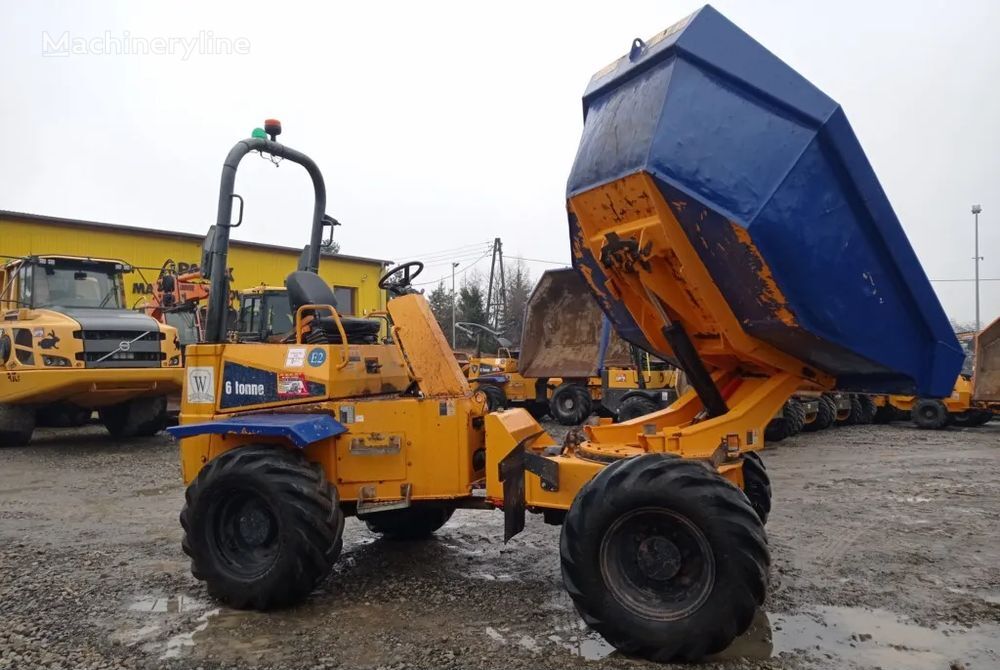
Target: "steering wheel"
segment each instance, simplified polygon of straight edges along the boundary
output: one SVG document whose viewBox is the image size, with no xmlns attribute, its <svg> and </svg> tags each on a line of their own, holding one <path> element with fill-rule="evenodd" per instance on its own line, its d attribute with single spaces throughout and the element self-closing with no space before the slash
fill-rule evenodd
<svg viewBox="0 0 1000 670">
<path fill-rule="evenodd" d="M 379 280 L 378 287 L 398 296 L 404 295 L 409 292 L 412 280 L 421 274 L 424 268 L 424 264 L 419 261 L 413 261 L 396 266 L 387 271 Z M 392 279 L 399 274 L 403 275 L 397 279 Z"/>
</svg>

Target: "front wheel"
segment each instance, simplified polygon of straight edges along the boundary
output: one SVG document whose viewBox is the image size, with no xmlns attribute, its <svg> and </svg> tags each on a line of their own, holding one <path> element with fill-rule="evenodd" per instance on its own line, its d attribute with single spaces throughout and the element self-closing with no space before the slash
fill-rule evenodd
<svg viewBox="0 0 1000 670">
<path fill-rule="evenodd" d="M 34 409 L 28 407 L 17 405 L 0 404 L 0 447 L 23 446 L 29 443 L 36 425 L 36 413 Z"/>
<path fill-rule="evenodd" d="M 478 390 L 482 391 L 486 397 L 487 403 L 487 411 L 492 412 L 499 411 L 505 409 L 508 405 L 508 400 L 504 391 L 501 387 L 493 384 L 481 384 Z"/>
<path fill-rule="evenodd" d="M 918 400 L 913 407 L 911 411 L 911 418 L 913 422 L 918 428 L 935 430 L 944 428 L 949 423 L 949 413 L 946 406 L 940 400 L 924 398 Z"/>
<path fill-rule="evenodd" d="M 770 559 L 763 525 L 742 492 L 705 465 L 660 454 L 649 454 L 611 464 L 580 489 L 566 516 L 561 532 L 560 553 L 564 585 L 584 620 L 622 653 L 656 661 L 695 660 L 722 650 L 748 628 L 765 597 Z"/>
<path fill-rule="evenodd" d="M 650 398 L 639 395 L 635 395 L 627 398 L 622 402 L 618 410 L 617 417 L 619 423 L 657 412 L 661 409 L 660 405 Z"/>
<path fill-rule="evenodd" d="M 206 582 L 210 595 L 233 608 L 267 610 L 288 606 L 304 599 L 329 572 L 341 549 L 344 518 L 339 506 L 335 488 L 331 487 L 321 468 L 309 463 L 300 452 L 275 445 L 249 445 L 228 451 L 208 463 L 186 491 L 186 503 L 179 518 L 184 529 L 183 549 L 190 558 L 193 576 Z"/>
</svg>

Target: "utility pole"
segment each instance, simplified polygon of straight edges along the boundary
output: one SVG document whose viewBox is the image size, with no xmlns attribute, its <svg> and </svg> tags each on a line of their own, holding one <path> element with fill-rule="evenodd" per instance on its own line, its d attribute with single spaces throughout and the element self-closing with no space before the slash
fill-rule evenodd
<svg viewBox="0 0 1000 670">
<path fill-rule="evenodd" d="M 501 238 L 494 239 L 492 254 L 493 254 L 488 287 L 486 305 L 488 325 L 497 332 L 502 332 L 506 325 L 506 288 Z"/>
<path fill-rule="evenodd" d="M 452 286 L 451 290 L 452 312 L 452 342 L 451 342 L 453 350 L 456 348 L 456 305 L 455 280 L 455 270 L 461 264 L 457 262 L 452 262 Z"/>
<path fill-rule="evenodd" d="M 981 205 L 972 205 L 971 212 L 974 216 L 975 240 L 975 254 L 974 258 L 975 264 L 975 314 L 976 332 L 978 333 L 981 327 L 980 316 L 980 278 L 979 267 L 980 261 L 984 259 L 979 254 L 979 238 L 978 217 L 982 210 Z"/>
</svg>

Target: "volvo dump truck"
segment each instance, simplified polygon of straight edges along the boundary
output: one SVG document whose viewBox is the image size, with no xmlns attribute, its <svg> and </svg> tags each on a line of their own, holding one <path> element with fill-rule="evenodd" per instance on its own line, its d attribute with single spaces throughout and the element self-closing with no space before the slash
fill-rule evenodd
<svg viewBox="0 0 1000 670">
<path fill-rule="evenodd" d="M 374 532 L 389 537 L 424 538 L 443 526 L 456 508 L 503 511 L 505 540 L 522 531 L 528 510 L 561 527 L 559 550 L 563 582 L 583 620 L 623 653 L 654 660 L 695 659 L 722 650 L 749 626 L 767 591 L 770 557 L 764 526 L 771 504 L 766 471 L 759 456 L 765 424 L 801 385 L 878 392 L 947 393 L 962 359 L 949 324 L 840 106 L 708 6 L 648 41 L 634 40 L 627 54 L 595 74 L 583 98 L 584 128 L 566 190 L 573 261 L 619 333 L 635 345 L 682 366 L 693 388 L 665 410 L 617 424 L 589 426 L 557 445 L 523 408 L 488 413 L 483 395 L 472 392 L 424 297 L 412 287 L 420 262 L 394 267 L 378 283 L 388 291 L 389 336 L 378 339 L 380 320 L 341 317 L 331 290 L 316 274 L 326 201 L 323 174 L 309 157 L 277 141 L 280 125 L 272 122 L 232 148 L 224 162 L 216 224 L 205 240 L 212 284 L 205 343 L 189 346 L 181 424 L 176 427 L 187 499 L 181 514 L 183 548 L 211 596 L 237 608 L 270 609 L 300 602 L 326 577 L 341 551 L 345 515 L 357 515 Z M 227 342 L 223 316 L 229 232 L 237 167 L 248 153 L 257 151 L 306 168 L 315 194 L 306 270 L 291 272 L 285 281 L 295 319 L 295 341 L 284 343 Z M 838 301 L 825 300 L 831 280 L 838 284 Z"/>
<path fill-rule="evenodd" d="M 0 380 L 0 446 L 27 445 L 38 422 L 47 419 L 49 423 L 79 423 L 77 418 L 53 421 L 53 417 L 88 417 L 95 409 L 111 434 L 120 438 L 151 435 L 166 427 L 166 395 L 179 392 L 183 378 L 180 345 L 176 329 L 127 308 L 122 277 L 132 269 L 123 261 L 58 255 L 38 255 L 11 260 L 0 269 L 0 312 L 0 362 L 4 373 Z"/>
</svg>

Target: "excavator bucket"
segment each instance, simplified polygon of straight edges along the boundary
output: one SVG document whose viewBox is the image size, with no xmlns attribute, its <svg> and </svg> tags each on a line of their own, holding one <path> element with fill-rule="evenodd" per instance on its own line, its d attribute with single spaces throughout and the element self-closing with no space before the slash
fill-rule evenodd
<svg viewBox="0 0 1000 670">
<path fill-rule="evenodd" d="M 773 367 L 804 376 L 826 375 L 844 390 L 948 396 L 961 365 L 962 350 L 893 209 L 840 106 L 711 7 L 707 6 L 647 41 L 635 40 L 629 53 L 594 75 L 584 96 L 584 131 L 567 187 L 573 259 L 622 337 L 665 358 L 677 355 L 662 330 L 678 323 L 703 357 L 728 355 L 742 362 L 768 349 Z"/>
<path fill-rule="evenodd" d="M 975 358 L 973 381 L 973 400 L 992 403 L 1000 403 L 1000 317 L 976 335 Z"/>
<path fill-rule="evenodd" d="M 629 365 L 632 361 L 627 343 L 614 333 L 587 285 L 577 271 L 572 269 L 546 270 L 528 299 L 523 327 L 518 369 L 523 376 L 535 378 L 581 378 L 598 376 L 605 365 Z"/>
</svg>

